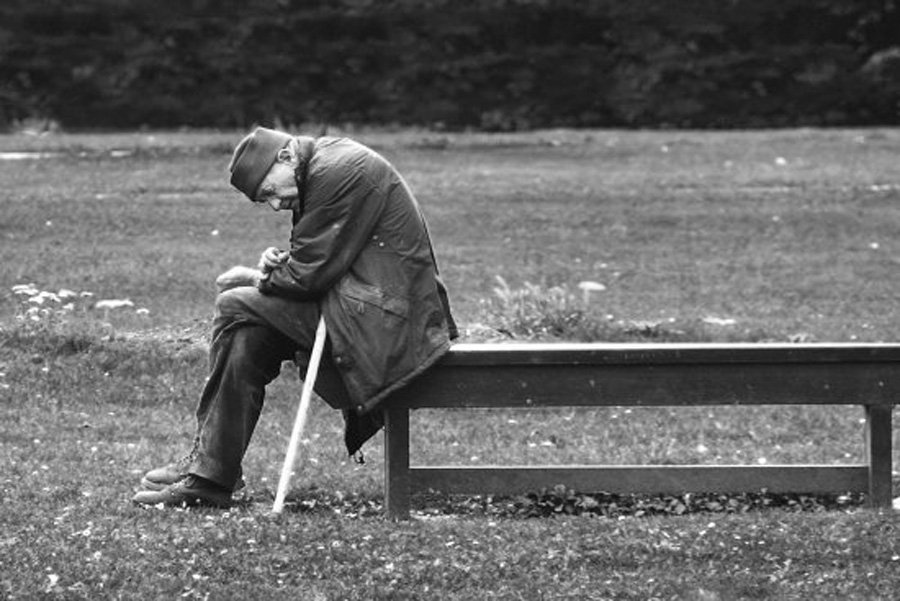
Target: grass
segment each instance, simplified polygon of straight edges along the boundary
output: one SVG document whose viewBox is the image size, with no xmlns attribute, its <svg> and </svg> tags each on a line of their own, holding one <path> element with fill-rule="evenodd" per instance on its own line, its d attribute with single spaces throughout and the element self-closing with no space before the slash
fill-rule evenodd
<svg viewBox="0 0 900 601">
<path fill-rule="evenodd" d="M 882 516 L 821 514 L 729 516 L 603 520 L 568 518 L 550 520 L 430 519 L 408 524 L 389 524 L 380 520 L 312 513 L 275 518 L 258 511 L 208 512 L 204 511 L 134 512 L 111 504 L 87 517 L 77 508 L 59 512 L 51 521 L 57 541 L 67 549 L 41 556 L 43 534 L 18 530 L 20 552 L 4 565 L 18 574 L 17 581 L 49 596 L 112 596 L 139 590 L 141 598 L 288 599 L 471 598 L 522 599 L 549 598 L 639 599 L 662 598 L 711 599 L 763 598 L 838 599 L 894 598 L 898 560 L 896 553 L 896 523 Z"/>
<path fill-rule="evenodd" d="M 555 495 L 525 499 L 419 499 L 414 522 L 394 525 L 381 519 L 381 438 L 366 446 L 367 464 L 358 466 L 343 455 L 340 416 L 316 404 L 286 514 L 268 515 L 299 391 L 293 369 L 275 383 L 245 464 L 249 485 L 241 503 L 229 512 L 141 510 L 130 505 L 129 498 L 142 472 L 184 452 L 193 430 L 192 411 L 206 373 L 205 334 L 214 295 L 212 277 L 233 264 L 254 262 L 262 247 L 284 245 L 285 216 L 250 207 L 227 187 L 224 168 L 238 132 L 28 136 L 0 136 L 0 152 L 27 150 L 59 154 L 48 160 L 0 161 L 3 213 L 0 229 L 0 421 L 0 557 L 0 596 L 15 598 L 449 598 L 613 598 L 632 599 L 893 598 L 900 578 L 896 515 L 860 509 L 857 503 L 791 502 L 764 510 L 748 501 L 648 500 L 667 517 L 623 508 L 627 500 L 605 500 L 604 511 L 616 517 L 567 516 Z M 711 340 L 897 340 L 898 182 L 896 170 L 900 131 L 886 130 L 695 132 L 550 131 L 510 135 L 351 131 L 383 152 L 407 175 L 426 212 L 459 320 L 471 339 L 497 338 Z M 851 463 L 864 461 L 862 411 L 852 408 L 703 407 L 491 412 L 416 412 L 412 460 L 423 463 Z M 76 296 L 39 305 L 11 289 L 29 283 L 44 291 L 72 290 Z M 101 299 L 129 299 L 134 306 L 101 310 L 92 307 Z M 607 290 L 582 296 L 580 281 L 601 282 Z M 558 517 L 526 520 L 542 507 Z"/>
</svg>

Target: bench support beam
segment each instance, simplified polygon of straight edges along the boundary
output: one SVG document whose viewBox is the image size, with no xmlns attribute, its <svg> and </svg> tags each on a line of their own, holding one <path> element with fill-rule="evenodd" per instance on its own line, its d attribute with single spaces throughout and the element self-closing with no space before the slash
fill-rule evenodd
<svg viewBox="0 0 900 601">
<path fill-rule="evenodd" d="M 391 520 L 409 519 L 410 499 L 410 483 L 409 434 L 409 410 L 404 408 L 389 408 L 385 410 L 385 506 L 387 515 Z"/>
<path fill-rule="evenodd" d="M 866 419 L 866 446 L 868 469 L 868 499 L 869 505 L 873 507 L 886 508 L 891 507 L 892 501 L 892 405 L 869 405 L 865 407 Z"/>
<path fill-rule="evenodd" d="M 869 468 L 865 465 L 769 465 L 763 466 L 727 465 L 603 466 L 545 466 L 491 466 L 477 467 L 435 466 L 411 468 L 411 493 L 425 492 L 432 489 L 451 494 L 520 494 L 535 493 L 560 485 L 575 491 L 585 493 L 638 494 L 729 493 L 758 492 L 764 489 L 772 494 L 798 492 L 816 494 L 839 491 L 868 492 Z"/>
</svg>

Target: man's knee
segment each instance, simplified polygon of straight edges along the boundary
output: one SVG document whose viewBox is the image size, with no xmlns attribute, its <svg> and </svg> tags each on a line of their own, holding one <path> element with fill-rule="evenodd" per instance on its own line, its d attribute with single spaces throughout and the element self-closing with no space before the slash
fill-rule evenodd
<svg viewBox="0 0 900 601">
<path fill-rule="evenodd" d="M 247 303 L 251 295 L 259 295 L 258 289 L 251 287 L 237 287 L 222 292 L 217 295 L 215 303 L 215 307 L 216 315 L 220 317 L 233 317 L 242 315 L 247 312 Z"/>
</svg>

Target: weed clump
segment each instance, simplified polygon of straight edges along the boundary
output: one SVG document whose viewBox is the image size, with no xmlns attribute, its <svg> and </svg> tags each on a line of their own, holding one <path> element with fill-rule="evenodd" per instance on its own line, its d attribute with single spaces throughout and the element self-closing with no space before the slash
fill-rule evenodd
<svg viewBox="0 0 900 601">
<path fill-rule="evenodd" d="M 702 513 L 741 514 L 749 512 L 779 509 L 795 512 L 817 512 L 829 510 L 846 510 L 858 508 L 865 503 L 865 495 L 858 493 L 832 494 L 775 494 L 765 491 L 731 494 L 694 494 L 688 493 L 677 495 L 622 495 L 603 493 L 590 494 L 578 493 L 562 485 L 520 497 L 507 506 L 507 511 L 522 517 L 548 517 L 556 515 L 582 515 L 617 518 L 627 516 L 639 517 L 652 516 L 677 516 Z"/>
<path fill-rule="evenodd" d="M 422 507 L 423 513 L 450 515 L 487 515 L 500 518 L 521 519 L 572 516 L 619 519 L 627 517 L 638 518 L 658 516 L 680 516 L 714 514 L 744 514 L 777 510 L 795 513 L 818 513 L 828 511 L 853 511 L 865 505 L 866 495 L 861 493 L 797 494 L 778 494 L 765 490 L 732 494 L 714 493 L 652 494 L 615 494 L 602 492 L 592 493 L 578 492 L 561 485 L 516 496 L 466 495 L 448 495 L 434 491 L 416 494 L 416 504 Z"/>
<path fill-rule="evenodd" d="M 64 288 L 55 293 L 36 289 L 33 284 L 13 286 L 12 292 L 21 301 L 16 304 L 14 318 L 9 326 L 0 324 L 0 348 L 14 349 L 45 357 L 68 356 L 86 351 L 95 345 L 102 333 L 98 327 L 86 327 L 84 320 L 78 319 L 77 315 L 85 311 L 85 301 L 91 297 L 90 293 L 78 293 Z"/>
<path fill-rule="evenodd" d="M 111 312 L 134 307 L 133 303 L 126 299 L 107 299 L 94 302 L 93 293 L 85 291 L 80 292 L 64 289 L 54 292 L 38 289 L 33 283 L 13 286 L 12 292 L 16 302 L 12 319 L 7 323 L 0 323 L 0 349 L 29 355 L 40 360 L 71 356 L 101 349 L 103 345 L 130 336 L 116 331 L 111 319 Z M 147 309 L 136 309 L 135 314 L 146 315 Z"/>
<path fill-rule="evenodd" d="M 481 301 L 483 320 L 496 338 L 532 341 L 540 340 L 582 342 L 758 342 L 778 340 L 800 341 L 791 336 L 779 336 L 757 329 L 736 329 L 734 320 L 713 317 L 657 320 L 647 319 L 622 319 L 603 312 L 601 304 L 594 302 L 593 292 L 602 293 L 606 287 L 595 282 L 580 282 L 577 286 L 581 293 L 574 292 L 565 284 L 546 288 L 526 281 L 520 288 L 512 288 L 502 276 L 496 276 L 497 286 L 493 287 L 493 297 Z"/>
</svg>

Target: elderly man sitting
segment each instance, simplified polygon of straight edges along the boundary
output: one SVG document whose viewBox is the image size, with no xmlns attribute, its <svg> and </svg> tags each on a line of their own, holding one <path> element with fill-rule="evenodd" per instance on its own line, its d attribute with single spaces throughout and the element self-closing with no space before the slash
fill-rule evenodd
<svg viewBox="0 0 900 601">
<path fill-rule="evenodd" d="M 147 472 L 133 502 L 143 504 L 228 506 L 234 489 L 242 484 L 241 464 L 263 406 L 266 385 L 276 378 L 284 361 L 293 359 L 301 368 L 308 362 L 320 314 L 326 322 L 328 340 L 317 392 L 333 406 L 344 407 L 346 448 L 352 456 L 382 425 L 379 402 L 428 368 L 446 352 L 457 333 L 444 286 L 440 278 L 425 220 L 405 180 L 382 156 L 359 143 L 344 138 L 295 136 L 260 127 L 238 143 L 230 163 L 231 183 L 253 202 L 269 204 L 274 210 L 293 212 L 289 250 L 265 249 L 257 268 L 234 268 L 220 277 L 210 352 L 210 374 L 198 403 L 196 434 L 191 452 L 181 460 Z"/>
</svg>

